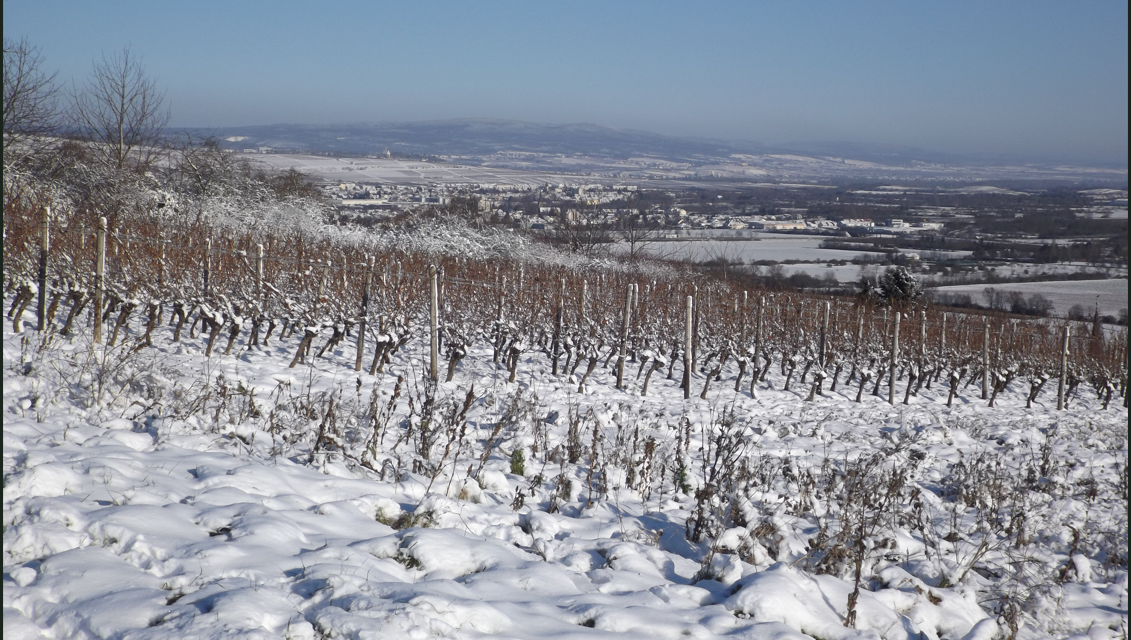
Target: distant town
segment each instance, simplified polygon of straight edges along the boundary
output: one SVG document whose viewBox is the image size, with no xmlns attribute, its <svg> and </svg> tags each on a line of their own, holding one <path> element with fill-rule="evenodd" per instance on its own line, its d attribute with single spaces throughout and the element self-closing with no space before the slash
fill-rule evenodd
<svg viewBox="0 0 1131 640">
<path fill-rule="evenodd" d="M 1084 260 L 1126 265 L 1126 236 L 1119 247 L 1119 230 L 1126 228 L 1127 194 L 1126 190 L 1053 188 L 1021 191 L 991 186 L 951 188 L 900 186 L 844 186 L 768 184 L 756 187 L 730 188 L 652 189 L 629 184 L 543 185 L 455 184 L 407 185 L 354 182 L 322 182 L 320 190 L 336 202 L 343 215 L 358 218 L 389 218 L 426 207 L 445 208 L 456 206 L 469 215 L 496 224 L 537 229 L 581 221 L 590 224 L 616 224 L 633 215 L 633 223 L 672 231 L 700 229 L 800 232 L 861 237 L 886 238 L 925 236 L 945 245 L 946 240 L 1005 240 L 1025 243 L 1115 241 Z"/>
</svg>

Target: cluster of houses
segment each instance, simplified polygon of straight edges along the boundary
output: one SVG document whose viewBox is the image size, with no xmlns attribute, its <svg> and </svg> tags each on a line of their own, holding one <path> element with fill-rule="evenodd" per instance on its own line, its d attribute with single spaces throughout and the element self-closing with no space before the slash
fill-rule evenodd
<svg viewBox="0 0 1131 640">
<path fill-rule="evenodd" d="M 563 220 L 574 224 L 580 220 L 594 224 L 614 223 L 625 214 L 624 201 L 639 189 L 633 185 L 567 185 L 563 184 L 523 185 L 441 184 L 427 185 L 339 183 L 323 186 L 324 193 L 337 200 L 342 212 L 395 215 L 423 207 L 449 205 L 454 198 L 475 199 L 479 215 L 484 218 L 505 222 L 514 226 L 539 229 L 552 228 Z M 809 216 L 806 209 L 777 209 L 768 214 L 690 213 L 681 207 L 652 205 L 646 209 L 644 222 L 671 229 L 707 229 L 756 230 L 772 232 L 798 232 L 868 234 L 911 234 L 942 229 L 942 223 L 917 221 L 911 223 L 898 218 L 890 218 L 879 223 L 869 218 L 846 218 L 840 220 Z"/>
<path fill-rule="evenodd" d="M 909 234 L 941 230 L 944 225 L 940 222 L 906 222 L 900 219 L 888 219 L 879 224 L 869 218 L 849 218 L 834 220 L 822 217 L 802 217 L 798 215 L 769 217 L 757 216 L 736 216 L 726 220 L 716 220 L 709 226 L 714 228 L 751 229 L 767 231 L 815 231 L 825 233 L 841 231 L 856 234 Z"/>
</svg>

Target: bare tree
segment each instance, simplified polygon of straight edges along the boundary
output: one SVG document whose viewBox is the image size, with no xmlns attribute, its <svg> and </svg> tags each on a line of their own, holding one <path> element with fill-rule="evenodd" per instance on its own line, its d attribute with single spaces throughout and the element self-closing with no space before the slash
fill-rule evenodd
<svg viewBox="0 0 1131 640">
<path fill-rule="evenodd" d="M 140 59 L 127 47 L 120 52 L 109 56 L 103 54 L 102 59 L 94 63 L 92 76 L 83 90 L 72 88 L 69 115 L 72 124 L 80 135 L 93 144 L 93 151 L 109 166 L 119 169 L 130 168 L 145 169 L 153 160 L 169 117 L 168 109 L 164 105 L 165 94 L 157 89 L 155 80 L 147 75 Z"/>
<path fill-rule="evenodd" d="M 627 251 L 628 261 L 634 262 L 645 254 L 660 237 L 661 230 L 659 225 L 647 220 L 644 209 L 640 209 L 635 213 L 619 216 L 615 228 L 615 235 L 618 240 L 623 243 Z"/>
<path fill-rule="evenodd" d="M 1007 296 L 1005 292 L 1001 292 L 992 287 L 986 287 L 983 291 L 983 296 L 986 302 L 986 307 L 991 310 L 1000 311 L 1005 310 L 1007 303 Z"/>
<path fill-rule="evenodd" d="M 31 46 L 25 38 L 17 41 L 3 39 L 3 156 L 5 166 L 15 164 L 42 150 L 49 142 L 45 136 L 52 132 L 57 124 L 58 108 L 56 98 L 57 88 L 54 84 L 55 73 L 49 74 L 42 69 L 43 60 L 37 47 Z"/>
<path fill-rule="evenodd" d="M 319 193 L 315 183 L 310 175 L 291 167 L 270 177 L 268 181 L 276 194 L 281 196 L 318 197 Z"/>
<path fill-rule="evenodd" d="M 552 228 L 540 234 L 540 237 L 551 244 L 561 247 L 569 252 L 583 255 L 589 258 L 601 258 L 606 256 L 614 239 L 607 224 L 602 221 L 597 211 L 583 206 L 564 210 L 560 212 Z"/>
<path fill-rule="evenodd" d="M 190 133 L 185 133 L 173 142 L 169 165 L 164 172 L 172 185 L 185 192 L 205 196 L 237 191 L 253 180 L 254 171 L 248 162 L 232 151 L 223 148 L 215 137 L 196 138 Z"/>
<path fill-rule="evenodd" d="M 705 258 L 700 264 L 723 279 L 727 279 L 728 271 L 732 272 L 744 265 L 739 250 L 726 243 L 722 243 L 716 248 L 707 250 Z M 780 265 L 773 265 L 779 269 L 775 272 L 771 267 L 770 273 L 776 281 L 785 281 L 784 267 Z"/>
</svg>

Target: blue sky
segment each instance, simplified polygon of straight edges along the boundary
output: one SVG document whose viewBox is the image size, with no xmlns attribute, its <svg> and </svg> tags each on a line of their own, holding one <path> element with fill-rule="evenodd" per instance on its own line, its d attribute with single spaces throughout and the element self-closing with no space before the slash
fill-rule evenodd
<svg viewBox="0 0 1131 640">
<path fill-rule="evenodd" d="M 167 93 L 173 125 L 211 127 L 248 124 L 395 121 L 478 117 L 554 123 L 583 122 L 669 134 L 784 143 L 800 141 L 849 141 L 916 146 L 939 151 L 1127 164 L 1128 15 L 1126 1 L 860 2 L 396 2 L 153 2 L 4 0 L 4 38 L 29 38 L 64 83 L 84 81 L 95 58 L 129 44 Z"/>
</svg>

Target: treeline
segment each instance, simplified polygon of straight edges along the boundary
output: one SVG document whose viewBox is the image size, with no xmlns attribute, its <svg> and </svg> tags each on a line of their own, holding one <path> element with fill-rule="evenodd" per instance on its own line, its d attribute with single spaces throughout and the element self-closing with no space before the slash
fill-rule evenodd
<svg viewBox="0 0 1131 640">
<path fill-rule="evenodd" d="M 992 288 L 987 288 L 984 293 L 985 303 L 979 303 L 971 294 L 959 293 L 931 292 L 931 299 L 938 305 L 956 308 L 996 311 L 1026 316 L 1045 317 L 1050 316 L 1055 306 L 1044 296 L 1040 294 L 1032 294 L 1028 296 L 1016 291 L 997 291 Z M 1082 320 L 1086 318 L 1079 317 L 1073 319 Z"/>
<path fill-rule="evenodd" d="M 971 260 L 1002 260 L 1025 261 L 1043 264 L 1049 264 L 1061 262 L 1085 262 L 1093 264 L 1120 264 L 1126 266 L 1128 245 L 1125 220 L 1123 226 L 1122 232 L 1111 237 L 1092 241 L 1065 243 L 1045 243 L 1038 245 L 1015 243 L 976 242 L 972 250 Z"/>
<path fill-rule="evenodd" d="M 993 234 L 1022 236 L 1029 235 L 1044 239 L 1079 237 L 1111 237 L 1121 233 L 1125 235 L 1128 227 L 1127 219 L 1108 219 L 1077 216 L 1071 209 L 1066 206 L 1028 212 L 1020 216 L 1008 215 L 980 215 L 976 217 L 976 225 L 980 231 Z"/>
<path fill-rule="evenodd" d="M 1002 291 L 988 286 L 981 294 L 982 301 L 978 301 L 973 294 L 933 291 L 929 294 L 935 304 L 952 308 L 971 309 L 1008 313 L 1016 315 L 1042 317 L 1050 316 L 1054 310 L 1054 306 L 1050 300 L 1041 294 L 1035 293 L 1027 296 L 1017 291 Z M 1096 325 L 1101 324 L 1127 325 L 1128 320 L 1127 308 L 1121 309 L 1118 315 L 1100 314 L 1098 308 L 1088 309 L 1083 305 L 1074 303 L 1063 315 L 1070 320 L 1081 322 L 1090 322 Z"/>
</svg>

